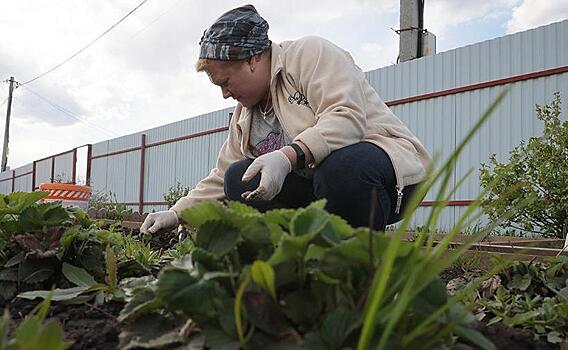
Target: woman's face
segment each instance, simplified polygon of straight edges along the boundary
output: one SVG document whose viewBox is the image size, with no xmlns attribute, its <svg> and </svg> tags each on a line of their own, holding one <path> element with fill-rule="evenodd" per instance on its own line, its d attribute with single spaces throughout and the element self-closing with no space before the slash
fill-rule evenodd
<svg viewBox="0 0 568 350">
<path fill-rule="evenodd" d="M 270 78 L 270 60 L 265 57 L 269 55 L 262 55 L 262 56 L 234 62 L 220 61 L 211 61 L 207 69 L 207 73 L 212 83 L 220 87 L 224 99 L 231 97 L 239 102 L 245 107 L 249 108 L 255 105 L 267 97 L 268 93 Z"/>
</svg>

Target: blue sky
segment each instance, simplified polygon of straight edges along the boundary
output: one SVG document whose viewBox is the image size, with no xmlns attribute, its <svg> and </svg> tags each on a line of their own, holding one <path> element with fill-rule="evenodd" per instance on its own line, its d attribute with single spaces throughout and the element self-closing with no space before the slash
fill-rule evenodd
<svg viewBox="0 0 568 350">
<path fill-rule="evenodd" d="M 211 84 L 205 74 L 195 73 L 193 65 L 197 56 L 199 36 L 223 12 L 245 2 L 224 0 L 149 0 L 140 9 L 87 50 L 55 71 L 15 92 L 10 139 L 9 165 L 14 168 L 44 157 L 87 143 L 95 143 L 234 105 L 234 101 L 222 99 L 219 89 Z M 24 81 L 44 72 L 68 57 L 108 28 L 142 0 L 109 0 L 87 1 L 65 0 L 3 0 L 0 15 L 0 81 L 13 76 L 19 81 Z M 275 41 L 294 39 L 306 35 L 321 35 L 348 50 L 364 71 L 395 63 L 398 52 L 398 37 L 390 28 L 398 29 L 399 0 L 344 0 L 280 1 L 261 0 L 251 1 L 270 24 L 269 36 Z M 436 35 L 438 52 L 528 29 L 568 18 L 568 0 L 495 0 L 488 2 L 473 0 L 425 0 L 425 27 Z M 7 84 L 0 84 L 0 104 L 7 98 Z M 0 124 L 2 135 L 6 105 L 0 106 Z"/>
</svg>

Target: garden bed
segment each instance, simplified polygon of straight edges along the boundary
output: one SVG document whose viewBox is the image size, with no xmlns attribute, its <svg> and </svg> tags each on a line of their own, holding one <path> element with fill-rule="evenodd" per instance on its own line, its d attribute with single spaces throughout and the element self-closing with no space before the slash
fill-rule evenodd
<svg viewBox="0 0 568 350">
<path fill-rule="evenodd" d="M 460 344 L 492 349 L 486 339 L 491 339 L 505 347 L 554 349 L 562 334 L 552 327 L 537 339 L 532 330 L 503 326 L 507 319 L 497 323 L 492 312 L 500 312 L 491 303 L 497 287 L 488 294 L 482 287 L 478 293 L 486 299 L 450 303 L 449 295 L 464 289 L 454 282 L 468 276 L 463 285 L 475 282 L 472 261 L 478 261 L 493 248 L 498 255 L 517 247 L 541 254 L 554 248 L 536 248 L 526 240 L 490 238 L 465 254 L 476 254 L 476 260 L 458 255 L 466 236 L 456 237 L 449 252 L 435 244 L 430 252 L 413 244 L 414 236 L 399 242 L 393 256 L 389 250 L 394 241 L 391 236 L 352 228 L 342 219 L 325 212 L 322 201 L 303 209 L 273 211 L 264 215 L 238 203 L 230 203 L 228 209 L 215 202 L 201 204 L 183 213 L 184 220 L 194 223 L 198 233 L 178 243 L 176 231 L 151 235 L 139 233 L 140 221 L 94 221 L 80 211 L 68 211 L 54 204 L 33 203 L 40 194 L 20 195 L 4 199 L 12 213 L 1 222 L 3 233 L 10 233 L 3 265 L 0 269 L 0 284 L 15 289 L 0 305 L 9 310 L 11 318 L 10 333 L 27 322 L 26 317 L 43 298 L 54 299 L 44 316 L 61 323 L 65 339 L 73 341 L 72 349 L 151 348 L 175 349 L 180 347 L 237 349 L 247 341 L 248 349 L 263 349 L 285 344 L 295 348 L 299 343 L 310 349 L 354 348 L 363 337 L 375 342 L 361 324 L 365 310 L 377 294 L 373 279 L 387 276 L 384 302 L 394 306 L 381 310 L 387 314 L 372 330 L 385 328 L 390 319 L 410 314 L 388 336 L 386 348 L 398 348 L 397 343 L 408 342 L 402 348 L 413 349 L 432 341 L 431 348 Z M 515 266 L 516 272 L 503 275 L 501 288 L 509 294 L 539 291 L 544 287 L 540 264 Z M 422 322 L 431 322 L 419 337 L 412 339 L 399 336 L 411 333 Z M 406 295 L 413 297 L 397 317 L 395 304 Z M 428 321 L 434 310 L 439 310 L 441 317 Z M 384 275 L 375 273 L 384 268 L 392 269 Z M 445 329 L 455 329 L 451 336 L 444 336 Z M 443 270 L 449 260 L 456 259 L 455 264 Z M 511 335 L 506 344 L 499 335 Z M 473 322 L 481 311 L 486 315 Z M 390 254 L 392 265 L 385 267 Z"/>
</svg>

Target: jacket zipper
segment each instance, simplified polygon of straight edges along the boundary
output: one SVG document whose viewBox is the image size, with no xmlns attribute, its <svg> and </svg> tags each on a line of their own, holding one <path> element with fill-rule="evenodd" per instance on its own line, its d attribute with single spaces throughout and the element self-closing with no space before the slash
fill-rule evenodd
<svg viewBox="0 0 568 350">
<path fill-rule="evenodd" d="M 400 212 L 402 201 L 403 195 L 403 191 L 402 191 L 404 187 L 397 185 L 395 188 L 397 192 L 397 198 L 395 210 L 395 214 L 399 214 Z"/>
</svg>

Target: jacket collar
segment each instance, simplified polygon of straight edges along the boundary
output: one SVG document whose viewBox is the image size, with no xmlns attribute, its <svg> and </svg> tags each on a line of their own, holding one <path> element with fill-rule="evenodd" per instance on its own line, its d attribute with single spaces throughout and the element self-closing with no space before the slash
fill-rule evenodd
<svg viewBox="0 0 568 350">
<path fill-rule="evenodd" d="M 270 82 L 271 87 L 273 86 L 278 75 L 282 69 L 283 67 L 283 48 L 278 44 L 272 43 L 271 50 L 271 84 Z"/>
</svg>

